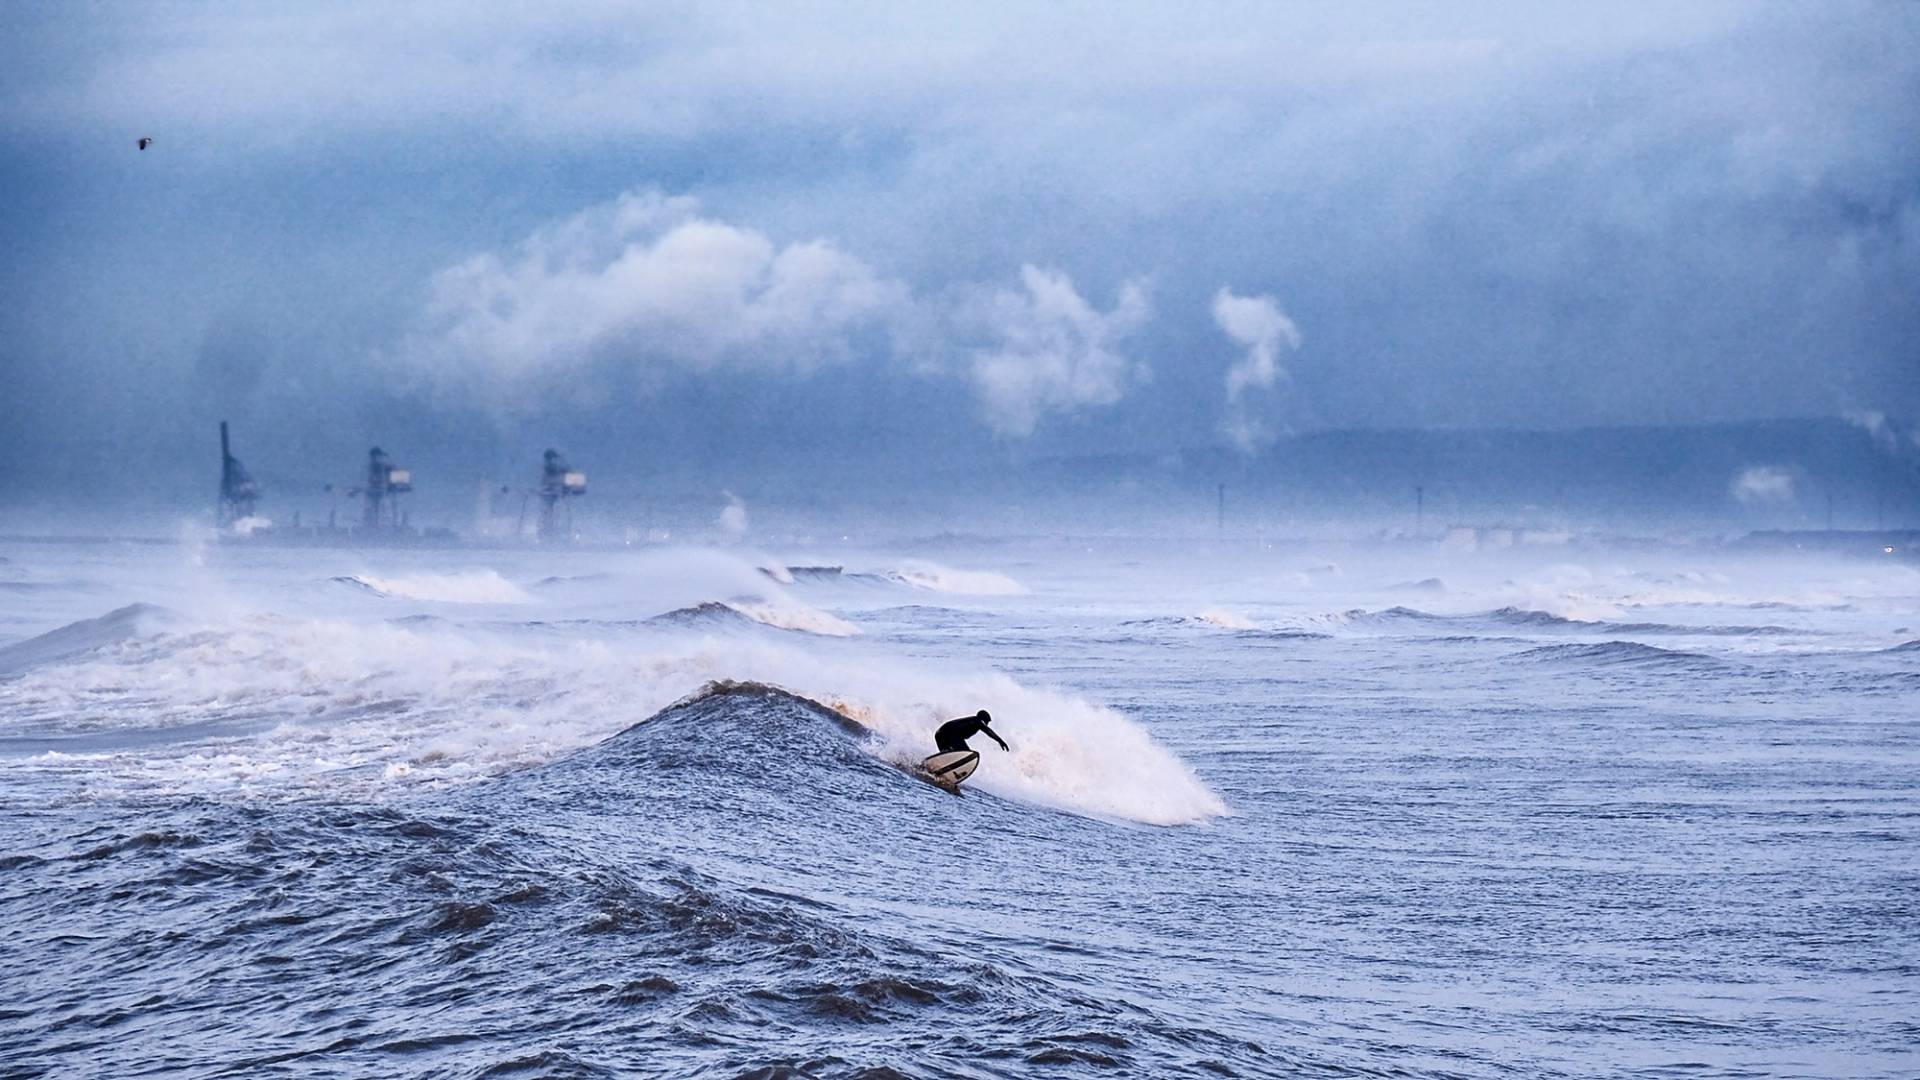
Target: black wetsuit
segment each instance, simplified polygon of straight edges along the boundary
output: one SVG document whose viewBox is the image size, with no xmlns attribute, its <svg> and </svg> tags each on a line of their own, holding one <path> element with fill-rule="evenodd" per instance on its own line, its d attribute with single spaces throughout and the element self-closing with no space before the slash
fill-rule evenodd
<svg viewBox="0 0 1920 1080">
<path fill-rule="evenodd" d="M 1001 745 L 1002 749 L 1006 749 L 1006 745 L 987 725 L 974 716 L 970 716 L 945 722 L 936 732 L 936 744 L 940 752 L 968 750 L 967 739 L 983 731 Z"/>
</svg>

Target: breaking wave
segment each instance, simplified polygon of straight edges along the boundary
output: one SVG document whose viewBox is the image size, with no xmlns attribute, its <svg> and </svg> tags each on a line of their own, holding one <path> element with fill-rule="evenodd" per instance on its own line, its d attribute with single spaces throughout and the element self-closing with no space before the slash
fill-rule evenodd
<svg viewBox="0 0 1920 1080">
<path fill-rule="evenodd" d="M 1010 1070 L 1080 1061 L 1135 1075 L 1263 1075 L 1292 1060 L 1233 1035 L 1156 1014 L 1155 1006 L 1082 990 L 1058 971 L 948 948 L 924 911 L 900 921 L 836 893 L 833 881 L 911 881 L 926 877 L 928 849 L 957 834 L 994 832 L 975 843 L 985 865 L 1033 853 L 999 823 L 1009 808 L 990 798 L 954 798 L 892 768 L 863 749 L 867 736 L 827 708 L 762 684 L 712 685 L 573 754 L 475 786 L 393 806 L 184 800 L 124 820 L 91 820 L 6 867 L 16 915 L 92 962 L 43 965 L 16 949 L 0 958 L 0 975 L 33 988 L 8 1003 L 9 1060 L 25 1069 L 126 1075 L 180 1071 L 183 1061 L 248 1075 L 303 1068 L 385 1075 L 549 1075 L 904 1076 L 949 1072 L 956 1030 Z M 1115 830 L 1068 818 L 1029 830 L 1084 846 Z M 716 837 L 755 854 L 746 870 L 713 851 Z M 122 1026 L 141 1037 L 75 1041 L 74 1031 Z M 100 965 L 165 976 L 99 979 Z M 517 1018 L 509 1038 L 483 1037 L 504 1015 Z M 266 971 L 271 994 L 234 971 Z M 836 873 L 836 858 L 858 859 L 859 871 Z M 156 918 L 183 932 L 154 933 Z"/>
<path fill-rule="evenodd" d="M 299 795 L 402 784 L 464 783 L 554 758 L 606 738 L 712 680 L 752 681 L 789 688 L 863 725 L 873 754 L 894 765 L 911 766 L 932 751 L 931 732 L 941 721 L 986 707 L 999 716 L 1013 753 L 993 754 L 969 788 L 1086 815 L 1174 825 L 1226 813 L 1225 804 L 1184 762 L 1120 712 L 989 672 L 958 673 L 810 641 L 810 637 L 671 635 L 610 642 L 599 626 L 583 639 L 560 625 L 484 630 L 433 620 L 358 622 L 241 615 L 222 625 L 183 626 L 157 609 L 136 605 L 0 650 L 12 674 L 0 684 L 0 745 L 31 735 L 31 750 L 18 767 L 53 775 L 94 794 L 152 791 Z M 759 619 L 732 605 L 704 605 L 679 613 L 684 619 Z"/>
<path fill-rule="evenodd" d="M 468 572 L 387 577 L 366 574 L 334 577 L 334 582 L 382 597 L 441 603 L 472 604 L 522 604 L 532 602 L 532 596 L 494 570 L 477 570 Z"/>
<path fill-rule="evenodd" d="M 918 588 L 940 592 L 970 595 L 999 596 L 1024 595 L 1029 591 L 1025 585 L 1006 575 L 993 571 L 955 569 L 926 561 L 911 561 L 889 572 L 888 576 Z"/>
<path fill-rule="evenodd" d="M 1131 628 L 1196 629 L 1228 632 L 1249 637 L 1285 639 L 1323 639 L 1331 636 L 1325 632 L 1282 626 L 1265 625 L 1235 613 L 1218 610 L 1207 610 L 1191 616 L 1163 616 L 1121 621 L 1120 626 Z"/>
<path fill-rule="evenodd" d="M 874 571 L 850 571 L 839 565 L 778 565 L 761 567 L 759 572 L 778 583 L 791 585 L 852 584 L 868 586 L 903 585 L 922 590 L 961 595 L 994 596 L 1026 595 L 1029 591 L 1023 583 L 996 571 L 956 569 L 925 560 L 911 560 L 892 568 Z"/>
<path fill-rule="evenodd" d="M 888 584 L 890 579 L 881 574 L 849 572 L 841 565 L 798 565 L 786 566 L 776 564 L 760 567 L 760 572 L 775 582 L 786 585 L 803 584 L 827 584 L 854 583 L 880 585 Z"/>
<path fill-rule="evenodd" d="M 851 637 L 862 633 L 857 626 L 830 614 L 806 607 L 777 605 L 760 602 L 736 601 L 728 605 L 755 622 L 780 629 L 831 637 Z"/>
<path fill-rule="evenodd" d="M 849 637 L 861 634 L 859 627 L 830 614 L 805 607 L 776 605 L 759 601 L 738 600 L 730 602 L 709 601 L 661 614 L 645 621 L 649 624 L 693 627 L 742 626 L 754 625 L 831 637 Z"/>
<path fill-rule="evenodd" d="M 1193 618 L 1204 624 L 1232 630 L 1258 630 L 1262 628 L 1251 620 L 1241 615 L 1215 609 L 1211 609 L 1200 613 Z"/>
<path fill-rule="evenodd" d="M 0 648 L 0 676 L 23 672 L 32 668 L 69 661 L 92 655 L 118 643 L 142 636 L 175 619 L 171 611 L 151 604 L 135 603 L 114 610 L 97 618 L 78 621 L 29 639 Z"/>
<path fill-rule="evenodd" d="M 1161 825 L 1186 824 L 1229 813 L 1226 804 L 1185 762 L 1154 739 L 1143 726 L 1112 709 L 1058 694 L 1028 688 L 1001 674 L 984 674 L 930 688 L 938 697 L 916 700 L 860 687 L 851 695 L 822 695 L 820 701 L 874 733 L 879 755 L 899 766 L 915 765 L 932 751 L 930 733 L 942 721 L 984 706 L 996 716 L 995 726 L 1013 749 L 1005 754 L 989 742 L 982 750 L 983 763 L 967 787 L 1023 801 L 1075 812 Z"/>
</svg>

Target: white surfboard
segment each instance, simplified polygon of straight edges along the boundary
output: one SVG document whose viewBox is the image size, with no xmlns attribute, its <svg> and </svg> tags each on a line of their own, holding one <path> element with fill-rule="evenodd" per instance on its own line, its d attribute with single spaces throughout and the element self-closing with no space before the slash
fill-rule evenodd
<svg viewBox="0 0 1920 1080">
<path fill-rule="evenodd" d="M 971 749 L 939 753 L 925 759 L 921 767 L 933 780 L 946 786 L 956 787 L 974 772 L 979 762 L 979 754 Z"/>
</svg>

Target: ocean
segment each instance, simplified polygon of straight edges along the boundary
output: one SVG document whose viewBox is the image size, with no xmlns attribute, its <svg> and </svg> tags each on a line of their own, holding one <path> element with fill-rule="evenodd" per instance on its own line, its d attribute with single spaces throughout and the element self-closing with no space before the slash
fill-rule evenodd
<svg viewBox="0 0 1920 1080">
<path fill-rule="evenodd" d="M 944 537 L 915 542 L 712 549 L 375 551 L 27 540 L 0 543 L 0 1076 L 1457 1077 L 1914 1077 L 1920 1065 L 1920 573 L 1911 562 L 1745 555 L 1707 546 L 1560 546 L 1472 552 L 1411 545 Z M 976 737 L 983 762 L 958 796 L 913 775 L 938 723 L 986 707 L 1011 752 Z"/>
</svg>

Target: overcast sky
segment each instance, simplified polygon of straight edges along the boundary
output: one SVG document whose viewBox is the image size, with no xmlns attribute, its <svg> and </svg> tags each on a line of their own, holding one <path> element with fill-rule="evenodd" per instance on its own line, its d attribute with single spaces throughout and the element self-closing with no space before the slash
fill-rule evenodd
<svg viewBox="0 0 1920 1080">
<path fill-rule="evenodd" d="M 1259 446 L 1285 434 L 1331 428 L 1538 427 L 1920 412 L 1920 4 L 1191 4 L 551 5 L 478 15 L 470 4 L 11 4 L 0 9 L 0 502 L 58 481 L 111 491 L 201 477 L 214 422 L 230 417 L 269 471 L 349 474 L 366 446 L 504 471 L 544 444 L 723 474 L 814 455 L 842 461 Z"/>
</svg>

